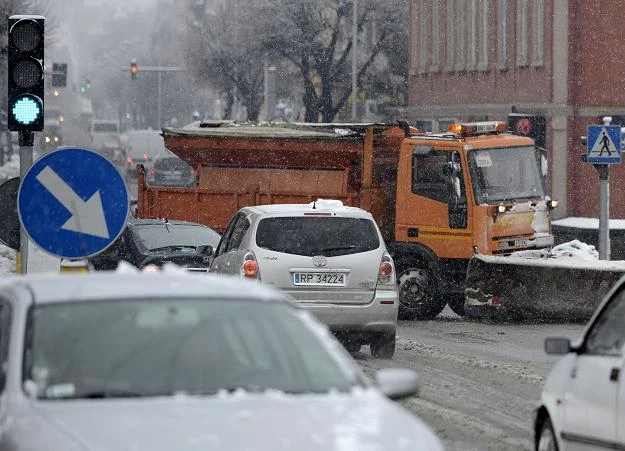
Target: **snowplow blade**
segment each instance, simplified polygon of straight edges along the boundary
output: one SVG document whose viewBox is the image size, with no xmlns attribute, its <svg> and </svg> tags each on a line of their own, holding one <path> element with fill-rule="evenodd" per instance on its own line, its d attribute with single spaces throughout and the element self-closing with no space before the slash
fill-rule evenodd
<svg viewBox="0 0 625 451">
<path fill-rule="evenodd" d="M 527 320 L 539 322 L 587 321 L 608 291 L 625 273 L 625 262 L 621 261 L 584 260 L 574 259 L 548 259 L 475 255 L 471 258 L 467 272 L 465 294 L 465 311 L 468 316 L 496 319 Z"/>
</svg>

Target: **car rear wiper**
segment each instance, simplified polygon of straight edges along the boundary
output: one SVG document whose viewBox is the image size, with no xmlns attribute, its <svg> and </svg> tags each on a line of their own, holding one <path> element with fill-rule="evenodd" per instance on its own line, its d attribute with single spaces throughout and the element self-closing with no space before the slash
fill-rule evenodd
<svg viewBox="0 0 625 451">
<path fill-rule="evenodd" d="M 344 250 L 351 250 L 357 248 L 357 246 L 355 245 L 348 245 L 344 246 L 326 247 L 320 249 L 320 252 L 328 252 Z"/>
<path fill-rule="evenodd" d="M 188 245 L 169 245 L 171 246 L 166 246 L 155 248 L 153 248 L 148 251 L 153 252 L 154 252 L 166 250 L 189 249 L 196 249 L 197 247 L 198 246 Z"/>
</svg>

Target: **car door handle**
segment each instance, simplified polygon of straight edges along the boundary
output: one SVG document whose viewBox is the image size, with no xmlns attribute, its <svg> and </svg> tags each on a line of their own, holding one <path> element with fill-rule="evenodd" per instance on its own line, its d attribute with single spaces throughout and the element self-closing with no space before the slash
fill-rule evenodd
<svg viewBox="0 0 625 451">
<path fill-rule="evenodd" d="M 617 381 L 619 377 L 620 373 L 620 368 L 618 367 L 614 367 L 616 368 L 612 368 L 610 375 L 610 381 Z"/>
</svg>

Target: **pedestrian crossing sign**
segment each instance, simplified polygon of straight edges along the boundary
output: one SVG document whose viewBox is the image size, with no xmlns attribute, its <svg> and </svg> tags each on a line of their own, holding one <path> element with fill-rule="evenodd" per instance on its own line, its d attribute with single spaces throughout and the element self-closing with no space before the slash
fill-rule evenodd
<svg viewBox="0 0 625 451">
<path fill-rule="evenodd" d="M 621 127 L 616 125 L 589 125 L 587 132 L 587 162 L 593 164 L 617 164 L 621 162 Z"/>
</svg>

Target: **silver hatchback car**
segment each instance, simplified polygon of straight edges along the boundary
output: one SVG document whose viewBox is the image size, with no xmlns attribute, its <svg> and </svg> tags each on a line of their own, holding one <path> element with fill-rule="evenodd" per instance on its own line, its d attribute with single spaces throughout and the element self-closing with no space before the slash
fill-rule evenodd
<svg viewBox="0 0 625 451">
<path fill-rule="evenodd" d="M 282 290 L 328 325 L 349 351 L 356 353 L 364 343 L 370 345 L 372 355 L 377 358 L 392 358 L 394 353 L 398 303 L 394 264 L 372 215 L 361 208 L 348 207 L 335 200 L 319 200 L 309 204 L 282 204 L 244 207 L 235 214 L 223 235 L 212 260 L 210 271 L 238 275 L 244 278 L 256 279 Z"/>
</svg>

